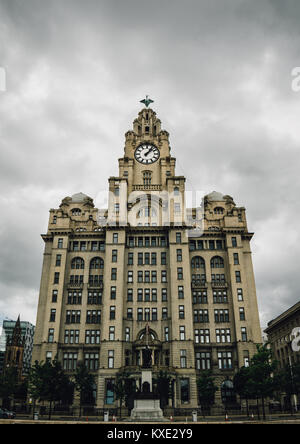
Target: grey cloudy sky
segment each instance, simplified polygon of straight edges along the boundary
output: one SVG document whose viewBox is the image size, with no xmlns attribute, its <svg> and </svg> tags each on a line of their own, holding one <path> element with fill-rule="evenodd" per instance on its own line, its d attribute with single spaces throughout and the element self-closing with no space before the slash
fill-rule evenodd
<svg viewBox="0 0 300 444">
<path fill-rule="evenodd" d="M 107 179 L 118 172 L 117 159 L 123 155 L 124 135 L 141 108 L 139 101 L 148 93 L 155 101 L 153 108 L 170 134 L 172 153 L 177 159 L 177 172 L 187 177 L 187 189 L 209 191 L 216 190 L 232 196 L 238 206 L 246 206 L 249 230 L 255 232 L 252 247 L 261 322 L 262 326 L 298 301 L 300 244 L 298 218 L 300 214 L 299 145 L 300 93 L 292 89 L 292 69 L 300 65 L 300 2 L 289 0 L 138 0 L 0 0 L 0 66 L 6 75 L 6 91 L 0 93 L 0 194 L 1 212 L 0 235 L 0 319 L 20 317 L 35 324 L 44 244 L 39 234 L 46 232 L 49 209 L 58 207 L 63 197 L 82 191 L 95 199 L 96 207 L 98 194 L 107 188 Z"/>
</svg>

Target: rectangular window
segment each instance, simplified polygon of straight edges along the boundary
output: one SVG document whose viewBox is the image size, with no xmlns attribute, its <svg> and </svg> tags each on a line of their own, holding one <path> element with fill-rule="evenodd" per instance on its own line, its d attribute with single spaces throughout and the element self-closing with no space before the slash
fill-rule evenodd
<svg viewBox="0 0 300 444">
<path fill-rule="evenodd" d="M 51 327 L 48 331 L 48 341 L 49 343 L 53 343 L 54 337 L 54 329 L 52 328 Z"/>
<path fill-rule="evenodd" d="M 108 353 L 108 368 L 112 369 L 113 367 L 114 369 L 114 350 L 109 350 Z"/>
<path fill-rule="evenodd" d="M 110 341 L 114 341 L 115 339 L 115 328 L 114 326 L 110 326 L 109 329 L 109 339 Z"/>
<path fill-rule="evenodd" d="M 182 249 L 177 249 L 176 252 L 177 262 L 182 262 Z"/>
<path fill-rule="evenodd" d="M 157 256 L 155 252 L 152 252 L 151 255 L 151 265 L 156 265 L 157 263 Z"/>
<path fill-rule="evenodd" d="M 184 287 L 182 286 L 178 286 L 178 298 L 180 299 L 184 299 Z"/>
<path fill-rule="evenodd" d="M 152 283 L 156 283 L 157 281 L 157 271 L 153 270 L 155 271 L 151 271 L 151 281 Z"/>
<path fill-rule="evenodd" d="M 128 265 L 133 265 L 134 262 L 133 259 L 134 256 L 132 252 L 129 252 L 128 255 Z"/>
<path fill-rule="evenodd" d="M 60 273 L 59 272 L 55 272 L 54 275 L 54 284 L 58 284 L 59 282 L 59 277 Z"/>
<path fill-rule="evenodd" d="M 101 321 L 101 310 L 87 310 L 86 315 L 86 323 L 89 324 L 99 324 Z"/>
<path fill-rule="evenodd" d="M 141 283 L 143 282 L 143 271 L 138 271 L 138 282 Z"/>
<path fill-rule="evenodd" d="M 235 271 L 236 282 L 239 283 L 241 282 L 241 276 L 240 271 Z"/>
<path fill-rule="evenodd" d="M 52 293 L 52 302 L 57 302 L 58 290 L 53 290 Z"/>
<path fill-rule="evenodd" d="M 139 288 L 137 291 L 137 301 L 141 302 L 142 300 L 143 302 L 143 289 Z"/>
<path fill-rule="evenodd" d="M 216 329 L 216 342 L 219 343 L 230 343 L 231 341 L 231 336 L 230 329 Z"/>
<path fill-rule="evenodd" d="M 161 273 L 161 282 L 165 283 L 166 281 L 167 283 L 167 272 L 166 270 L 162 270 Z"/>
<path fill-rule="evenodd" d="M 61 266 L 61 259 L 62 255 L 61 254 L 57 254 L 56 257 L 56 261 L 55 266 Z"/>
<path fill-rule="evenodd" d="M 77 364 L 78 353 L 73 353 L 69 352 L 71 353 L 64 353 L 63 356 L 63 369 L 68 371 L 72 371 L 76 370 Z"/>
<path fill-rule="evenodd" d="M 116 244 L 118 243 L 118 233 L 113 233 L 113 243 Z"/>
<path fill-rule="evenodd" d="M 166 288 L 162 288 L 161 293 L 162 298 L 162 302 L 166 302 L 167 300 L 167 290 Z"/>
<path fill-rule="evenodd" d="M 97 305 L 102 304 L 102 291 L 89 291 L 88 294 L 88 299 L 87 301 L 88 305 L 92 305 L 97 304 Z"/>
<path fill-rule="evenodd" d="M 145 271 L 144 274 L 144 282 L 149 283 L 150 281 L 150 271 Z"/>
<path fill-rule="evenodd" d="M 242 327 L 241 330 L 241 335 L 242 341 L 247 341 L 247 332 L 246 327 Z"/>
<path fill-rule="evenodd" d="M 132 288 L 128 288 L 127 291 L 127 300 L 128 302 L 132 302 L 133 300 L 133 290 Z"/>
<path fill-rule="evenodd" d="M 227 295 L 227 291 L 225 290 L 221 291 L 222 290 L 218 291 L 213 291 L 213 302 L 216 303 L 227 303 L 228 301 Z"/>
<path fill-rule="evenodd" d="M 196 365 L 196 369 L 199 370 L 210 370 L 211 368 L 211 353 L 209 352 L 196 352 L 195 357 Z"/>
<path fill-rule="evenodd" d="M 147 287 L 144 291 L 144 300 L 145 302 L 149 302 L 150 300 L 150 289 L 148 288 Z"/>
<path fill-rule="evenodd" d="M 234 266 L 235 265 L 239 265 L 239 257 L 238 253 L 233 253 Z"/>
<path fill-rule="evenodd" d="M 63 249 L 63 239 L 61 238 L 58 239 L 58 244 L 57 248 L 61 249 L 62 247 Z"/>
<path fill-rule="evenodd" d="M 116 307 L 114 306 L 110 306 L 110 320 L 114 320 L 116 316 Z"/>
<path fill-rule="evenodd" d="M 111 280 L 117 280 L 117 268 L 112 268 L 111 271 Z"/>
<path fill-rule="evenodd" d="M 111 286 L 110 293 L 110 298 L 112 299 L 116 299 L 116 288 L 115 286 Z"/>
<path fill-rule="evenodd" d="M 180 340 L 185 340 L 185 326 L 180 326 L 179 329 L 179 336 Z"/>
<path fill-rule="evenodd" d="M 166 252 L 161 252 L 161 265 L 166 265 Z"/>
<path fill-rule="evenodd" d="M 232 237 L 231 239 L 232 245 L 232 247 L 237 247 L 237 238 L 236 237 Z"/>
<path fill-rule="evenodd" d="M 131 328 L 127 327 L 125 329 L 125 340 L 126 342 L 130 342 L 130 329 Z"/>
<path fill-rule="evenodd" d="M 56 309 L 51 309 L 50 313 L 50 317 L 49 322 L 55 322 L 56 313 Z"/>
<path fill-rule="evenodd" d="M 165 327 L 164 330 L 164 335 L 165 341 L 167 341 L 168 343 L 169 339 L 169 327 Z"/>
<path fill-rule="evenodd" d="M 117 262 L 117 256 L 118 250 L 112 250 L 112 262 Z"/>
<path fill-rule="evenodd" d="M 143 321 L 143 310 L 142 308 L 138 308 L 137 311 L 137 320 L 139 321 Z"/>
<path fill-rule="evenodd" d="M 179 305 L 178 312 L 179 310 L 179 319 L 183 319 L 185 318 L 185 314 L 184 305 Z"/>
<path fill-rule="evenodd" d="M 182 267 L 178 267 L 177 270 L 177 279 L 179 280 L 183 280 L 183 269 Z"/>
<path fill-rule="evenodd" d="M 239 310 L 240 320 L 245 320 L 245 312 L 243 307 L 239 307 Z"/>
<path fill-rule="evenodd" d="M 151 294 L 152 302 L 157 302 L 157 290 L 156 288 L 152 288 L 151 290 Z"/>
<path fill-rule="evenodd" d="M 232 367 L 232 354 L 231 352 L 221 351 L 217 353 L 218 359 L 218 365 L 219 369 L 231 369 Z"/>
<path fill-rule="evenodd" d="M 187 361 L 186 350 L 180 350 L 180 367 L 183 368 L 187 368 Z"/>
<path fill-rule="evenodd" d="M 133 319 L 133 309 L 131 308 L 127 308 L 127 319 Z"/>
<path fill-rule="evenodd" d="M 182 233 L 178 232 L 176 234 L 176 243 L 181 243 L 181 234 Z"/>
<path fill-rule="evenodd" d="M 187 378 L 181 378 L 180 381 L 180 389 L 181 399 L 182 403 L 188 403 L 190 398 L 189 391 L 190 393 L 189 386 L 189 379 Z"/>
<path fill-rule="evenodd" d="M 97 353 L 85 353 L 84 356 L 84 363 L 87 369 L 90 370 L 97 370 L 99 366 L 99 354 Z"/>
<path fill-rule="evenodd" d="M 195 329 L 195 342 L 198 343 L 204 344 L 205 343 L 210 343 L 210 334 L 209 329 Z"/>
<path fill-rule="evenodd" d="M 237 297 L 238 301 L 243 301 L 243 290 L 242 288 L 238 288 L 237 291 Z"/>
<path fill-rule="evenodd" d="M 157 308 L 152 308 L 152 321 L 157 321 Z"/>
<path fill-rule="evenodd" d="M 144 311 L 144 317 L 145 321 L 150 321 L 150 308 L 145 308 Z"/>
<path fill-rule="evenodd" d="M 167 307 L 163 307 L 162 310 L 162 319 L 164 320 L 168 318 L 168 311 Z"/>
<path fill-rule="evenodd" d="M 131 269 L 129 272 L 128 270 L 127 282 L 129 283 L 133 283 L 133 272 Z"/>
<path fill-rule="evenodd" d="M 114 380 L 112 379 L 106 379 L 106 385 L 105 398 L 105 402 L 107 405 L 111 405 L 114 404 L 115 398 Z M 113 368 L 113 352 L 111 356 L 108 353 L 108 364 L 109 368 Z M 112 367 L 110 367 L 110 362 L 109 358 L 112 357 Z"/>
</svg>

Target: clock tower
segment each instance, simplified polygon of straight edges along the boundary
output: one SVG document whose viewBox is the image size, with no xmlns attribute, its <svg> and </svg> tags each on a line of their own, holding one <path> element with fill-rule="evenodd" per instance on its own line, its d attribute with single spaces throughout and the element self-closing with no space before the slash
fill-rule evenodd
<svg viewBox="0 0 300 444">
<path fill-rule="evenodd" d="M 119 159 L 119 177 L 110 177 L 109 182 L 110 197 L 109 202 L 109 221 L 114 222 L 140 226 L 149 223 L 150 226 L 163 225 L 165 226 L 172 223 L 182 223 L 185 217 L 184 195 L 185 181 L 184 176 L 175 176 L 176 159 L 171 156 L 171 149 L 169 141 L 169 133 L 161 128 L 161 122 L 152 109 L 144 108 L 139 113 L 133 124 L 133 130 L 129 130 L 125 135 L 124 156 Z"/>
</svg>

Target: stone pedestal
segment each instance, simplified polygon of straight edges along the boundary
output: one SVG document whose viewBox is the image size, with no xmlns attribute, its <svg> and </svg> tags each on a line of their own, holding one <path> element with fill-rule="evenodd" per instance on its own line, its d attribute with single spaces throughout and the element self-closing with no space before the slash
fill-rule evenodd
<svg viewBox="0 0 300 444">
<path fill-rule="evenodd" d="M 159 420 L 161 421 L 165 420 L 163 416 L 163 413 L 160 407 L 160 401 L 159 396 L 152 393 L 152 370 L 142 370 L 142 391 L 139 393 L 137 393 L 134 402 L 134 407 L 131 412 L 131 420 L 136 421 L 155 421 Z"/>
<path fill-rule="evenodd" d="M 134 399 L 134 407 L 131 412 L 131 420 L 142 421 L 151 421 L 164 420 L 163 413 L 160 407 L 160 399 Z"/>
</svg>

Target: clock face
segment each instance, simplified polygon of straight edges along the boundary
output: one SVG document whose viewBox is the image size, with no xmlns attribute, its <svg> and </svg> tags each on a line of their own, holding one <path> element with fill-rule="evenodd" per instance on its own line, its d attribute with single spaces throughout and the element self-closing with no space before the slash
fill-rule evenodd
<svg viewBox="0 0 300 444">
<path fill-rule="evenodd" d="M 139 146 L 135 151 L 135 157 L 137 161 L 141 163 L 146 165 L 151 164 L 155 162 L 159 159 L 160 155 L 158 148 L 154 145 L 148 143 L 144 143 Z"/>
</svg>

